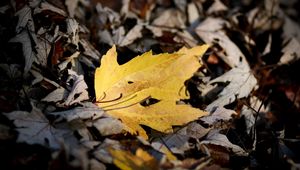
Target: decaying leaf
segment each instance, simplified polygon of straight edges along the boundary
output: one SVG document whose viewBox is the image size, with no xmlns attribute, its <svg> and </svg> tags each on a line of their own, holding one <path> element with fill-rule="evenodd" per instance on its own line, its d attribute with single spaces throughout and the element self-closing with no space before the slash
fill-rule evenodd
<svg viewBox="0 0 300 170">
<path fill-rule="evenodd" d="M 79 30 L 79 23 L 74 19 L 68 19 L 66 20 L 67 28 L 67 34 L 69 39 L 68 40 L 72 43 L 77 46 L 79 41 L 79 34 L 78 36 Z"/>
<path fill-rule="evenodd" d="M 164 34 L 164 32 L 168 32 L 178 34 L 176 33 L 180 33 L 181 32 L 177 30 L 179 29 L 183 29 L 186 27 L 184 23 L 185 23 L 186 18 L 184 16 L 183 18 L 183 14 L 180 10 L 176 9 L 169 9 L 171 10 L 162 11 L 156 19 L 155 18 L 151 24 L 152 25 L 146 25 L 146 28 L 152 32 L 155 37 L 162 37 Z M 184 33 L 187 34 L 189 33 Z"/>
<path fill-rule="evenodd" d="M 215 18 L 209 17 L 203 21 L 195 30 L 199 37 L 204 40 L 205 43 L 213 45 L 214 44 L 218 44 L 222 49 L 221 51 L 217 52 L 218 56 L 219 56 L 231 67 L 241 66 L 243 68 L 247 70 L 249 70 L 249 68 L 248 64 L 244 55 L 241 51 L 236 44 L 234 44 L 226 34 L 223 29 L 224 25 L 229 23 L 224 20 L 220 18 Z"/>
<path fill-rule="evenodd" d="M 202 117 L 201 120 L 210 125 L 211 125 L 219 121 L 230 121 L 228 120 L 232 119 L 233 115 L 237 115 L 237 113 L 233 110 L 227 109 L 223 107 L 217 107 L 210 116 Z"/>
<path fill-rule="evenodd" d="M 205 140 L 201 141 L 200 144 L 210 144 L 222 146 L 230 150 L 234 153 L 241 156 L 245 156 L 248 155 L 246 151 L 239 146 L 231 143 L 226 136 L 227 135 L 220 134 L 218 130 L 211 130 L 208 134 Z"/>
<path fill-rule="evenodd" d="M 51 115 L 60 116 L 67 120 L 68 122 L 72 121 L 76 119 L 89 119 L 93 120 L 102 117 L 104 113 L 104 111 L 100 109 L 100 108 L 93 104 L 88 102 L 84 104 L 86 105 L 82 107 L 77 107 L 71 110 L 62 111 L 58 112 L 54 112 L 50 113 Z"/>
<path fill-rule="evenodd" d="M 18 22 L 16 28 L 16 32 L 20 32 L 22 30 L 27 27 L 30 31 L 34 31 L 34 25 L 33 21 L 32 14 L 30 6 L 26 5 L 21 9 L 22 10 L 17 11 L 15 15 L 19 17 Z"/>
<path fill-rule="evenodd" d="M 113 157 L 113 163 L 118 167 L 123 170 L 147 170 L 158 169 L 158 163 L 155 159 L 154 157 L 153 157 L 145 151 L 140 148 L 139 147 L 136 151 L 135 155 L 128 151 L 111 149 L 109 151 L 110 153 Z"/>
<path fill-rule="evenodd" d="M 44 98 L 43 97 L 42 101 L 51 102 L 57 102 L 64 101 L 61 103 L 57 103 L 57 106 L 63 106 L 61 107 L 68 106 L 69 106 L 75 103 L 78 103 L 89 98 L 88 96 L 87 87 L 86 83 L 85 83 L 83 75 L 77 75 L 77 73 L 71 70 L 68 70 L 68 71 L 70 75 L 68 78 L 67 83 L 69 84 L 70 92 L 66 89 L 62 87 L 59 87 L 55 90 L 50 93 Z"/>
<path fill-rule="evenodd" d="M 183 155 L 185 151 L 186 151 L 192 148 L 189 144 L 189 140 L 192 138 L 195 139 L 199 139 L 205 136 L 210 130 L 210 128 L 205 128 L 199 124 L 195 122 L 192 122 L 185 127 L 172 134 L 170 134 L 162 138 L 159 138 L 157 142 L 152 142 L 151 144 L 153 148 L 155 148 L 168 156 L 167 152 L 164 152 L 163 148 L 167 151 L 172 151 L 171 153 L 181 154 Z M 169 158 L 169 160 L 175 160 L 170 158 Z"/>
<path fill-rule="evenodd" d="M 52 125 L 50 123 L 43 113 L 39 109 L 34 106 L 31 112 L 21 111 L 16 111 L 4 114 L 9 118 L 9 119 L 14 121 L 14 125 L 17 127 L 16 129 L 19 133 L 17 141 L 20 142 L 25 142 L 29 144 L 39 144 L 48 146 L 55 149 L 59 148 L 60 144 L 63 140 L 73 140 L 74 136 L 72 135 L 72 131 L 69 129 L 60 129 L 56 128 Z"/>
<path fill-rule="evenodd" d="M 125 35 L 125 31 L 123 26 L 116 30 L 116 34 L 114 34 L 119 36 L 113 36 L 114 43 L 122 47 L 125 46 L 132 44 L 135 40 L 141 37 L 142 37 L 141 30 L 142 32 L 143 26 L 139 24 L 138 24 L 135 26 Z"/>
<path fill-rule="evenodd" d="M 61 87 L 60 87 L 56 89 L 50 93 L 40 101 L 51 102 L 57 102 L 61 101 L 68 96 L 68 92 L 65 88 Z"/>
<path fill-rule="evenodd" d="M 45 1 L 41 3 L 38 7 L 34 9 L 34 11 L 35 15 L 37 13 L 41 13 L 43 11 L 51 11 L 58 14 L 62 16 L 67 16 L 66 12 L 63 10 L 54 6 L 55 5 L 52 5 L 46 1 Z"/>
<path fill-rule="evenodd" d="M 251 73 L 249 69 L 247 69 L 244 67 L 235 67 L 230 70 L 221 76 L 211 81 L 210 80 L 210 84 L 218 82 L 230 82 L 223 90 L 219 95 L 219 98 L 208 105 L 206 109 L 207 111 L 211 111 L 216 107 L 220 107 L 233 102 L 237 99 L 245 97 L 247 97 L 255 87 L 257 85 L 257 81 L 253 74 Z"/>
<path fill-rule="evenodd" d="M 232 42 L 222 29 L 226 22 L 227 21 L 217 18 L 208 18 L 200 24 L 196 29 L 196 33 L 208 44 L 217 44 L 224 49 L 217 53 L 232 69 L 227 72 L 221 76 L 214 79 L 209 82 L 211 84 L 219 82 L 230 82 L 223 90 L 219 95 L 219 98 L 207 106 L 206 110 L 209 111 L 216 107 L 220 107 L 233 102 L 238 98 L 247 97 L 257 84 L 257 81 L 250 69 L 250 67 L 244 55 L 236 44 Z"/>
<path fill-rule="evenodd" d="M 99 131 L 102 136 L 113 135 L 113 134 L 117 134 L 121 133 L 123 129 L 123 124 L 118 120 L 114 118 L 108 117 L 106 118 L 99 119 L 94 122 L 93 121 L 93 126 Z"/>
<path fill-rule="evenodd" d="M 108 51 L 101 61 L 101 67 L 96 70 L 95 79 L 95 84 L 96 98 L 99 106 L 108 111 L 108 114 L 121 119 L 127 126 L 126 130 L 133 134 L 137 132 L 147 139 L 147 135 L 140 125 L 145 125 L 162 132 L 172 132 L 172 126 L 185 124 L 202 116 L 207 114 L 207 113 L 187 105 L 178 105 L 175 103 L 181 99 L 186 99 L 190 96 L 184 93 L 184 81 L 191 77 L 196 70 L 201 66 L 197 57 L 205 52 L 209 45 L 204 45 L 189 49 L 183 48 L 177 52 L 172 54 L 166 54 L 154 55 L 150 52 L 143 54 L 120 66 L 117 62 L 117 57 L 116 48 L 114 47 Z M 146 104 L 154 100 L 154 104 Z"/>
</svg>

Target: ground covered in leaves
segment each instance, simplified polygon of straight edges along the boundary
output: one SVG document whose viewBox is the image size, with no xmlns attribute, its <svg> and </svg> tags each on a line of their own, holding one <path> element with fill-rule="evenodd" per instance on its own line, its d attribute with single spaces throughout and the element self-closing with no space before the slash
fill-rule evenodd
<svg viewBox="0 0 300 170">
<path fill-rule="evenodd" d="M 300 169 L 300 78 L 300 16 L 298 11 L 300 2 L 296 0 L 267 0 L 263 1 L 245 0 L 240 1 L 222 0 L 122 0 L 111 1 L 97 0 L 2 0 L 0 6 L 0 169 L 82 169 L 86 170 L 111 169 L 216 169 L 224 168 L 233 169 Z"/>
</svg>

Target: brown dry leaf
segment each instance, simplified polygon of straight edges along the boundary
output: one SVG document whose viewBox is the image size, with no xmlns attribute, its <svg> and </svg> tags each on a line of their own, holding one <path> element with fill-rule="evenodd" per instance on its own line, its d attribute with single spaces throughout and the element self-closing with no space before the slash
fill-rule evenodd
<svg viewBox="0 0 300 170">
<path fill-rule="evenodd" d="M 231 143 L 228 139 L 227 136 L 220 133 L 219 134 L 219 130 L 214 129 L 209 132 L 206 138 L 202 141 L 200 143 L 202 146 L 203 144 L 205 145 L 209 144 L 221 146 L 231 151 L 235 154 L 241 156 L 246 156 L 249 154 L 246 151 L 239 146 Z"/>
<path fill-rule="evenodd" d="M 168 151 L 172 153 L 180 154 L 184 155 L 184 153 L 188 150 L 192 148 L 189 144 L 189 139 L 191 138 L 195 139 L 199 139 L 205 136 L 210 130 L 210 128 L 205 128 L 199 124 L 195 122 L 192 122 L 185 127 L 172 134 L 170 134 L 162 138 L 160 138 L 156 141 L 151 143 L 152 147 L 168 155 L 166 151 Z M 169 158 L 169 160 L 175 160 L 170 158 Z"/>
<path fill-rule="evenodd" d="M 104 111 L 100 109 L 100 108 L 93 104 L 88 102 L 84 103 L 83 107 L 76 107 L 72 109 L 64 111 L 54 112 L 50 113 L 50 114 L 55 116 L 59 116 L 65 119 L 69 122 L 70 122 L 77 119 L 81 119 L 83 120 L 88 119 L 95 120 L 101 117 L 104 117 Z"/>
<path fill-rule="evenodd" d="M 211 45 L 218 44 L 222 49 L 221 51 L 217 51 L 218 56 L 220 57 L 231 67 L 241 66 L 241 67 L 247 69 L 245 70 L 249 70 L 249 67 L 246 59 L 243 53 L 242 52 L 234 42 L 232 42 L 223 29 L 223 28 L 227 23 L 228 25 L 227 21 L 223 20 L 224 19 L 218 18 L 208 17 L 197 27 L 195 31 L 200 38 L 206 43 Z"/>
<path fill-rule="evenodd" d="M 234 110 L 223 108 L 225 107 L 216 107 L 214 111 L 212 112 L 210 116 L 206 116 L 201 118 L 202 121 L 209 125 L 212 125 L 218 122 L 219 121 L 228 121 L 232 119 L 234 115 L 238 115 L 237 114 Z"/>
<path fill-rule="evenodd" d="M 135 155 L 128 151 L 111 149 L 109 151 L 110 153 L 113 157 L 113 163 L 119 168 L 123 170 L 147 170 L 158 169 L 158 163 L 154 157 L 153 157 L 145 151 L 140 148 L 139 147 L 136 151 Z"/>
<path fill-rule="evenodd" d="M 219 82 L 230 82 L 218 95 L 218 99 L 209 104 L 206 108 L 206 111 L 212 111 L 216 108 L 219 107 L 224 106 L 233 102 L 237 99 L 243 98 L 249 96 L 249 95 L 257 86 L 257 80 L 250 70 L 244 67 L 235 67 L 230 70 L 222 75 L 210 81 L 210 85 L 211 84 Z"/>
<path fill-rule="evenodd" d="M 17 142 L 25 142 L 29 144 L 39 144 L 48 146 L 55 149 L 59 148 L 63 140 L 72 141 L 76 140 L 74 136 L 72 134 L 72 130 L 68 129 L 59 129 L 53 126 L 46 117 L 41 111 L 41 110 L 37 108 L 33 105 L 33 108 L 31 112 L 21 111 L 14 111 L 9 113 L 5 113 L 5 114 L 9 119 L 14 121 L 14 125 L 17 127 L 16 129 L 19 133 L 18 137 Z"/>
<path fill-rule="evenodd" d="M 223 106 L 234 102 L 237 98 L 241 98 L 246 97 L 254 90 L 257 85 L 257 81 L 255 77 L 252 73 L 249 65 L 244 55 L 236 44 L 230 40 L 223 30 L 223 25 L 228 24 L 225 20 L 218 18 L 214 18 L 210 17 L 205 20 L 196 28 L 196 32 L 206 43 L 211 44 L 217 44 L 222 47 L 222 51 L 216 53 L 221 57 L 232 69 L 220 76 L 210 81 L 209 84 L 212 84 L 220 82 L 231 82 L 218 94 L 219 98 L 207 106 L 206 111 L 212 111 L 214 108 Z"/>
<path fill-rule="evenodd" d="M 106 136 L 110 135 L 117 134 L 121 133 L 123 129 L 123 124 L 118 120 L 114 118 L 108 117 L 106 118 L 102 118 L 97 120 L 93 122 L 93 126 L 97 129 L 102 136 Z"/>
<path fill-rule="evenodd" d="M 50 11 L 58 14 L 62 16 L 66 17 L 67 15 L 65 11 L 59 8 L 58 8 L 47 2 L 42 2 L 38 7 L 34 9 L 34 14 L 40 13 L 44 11 Z"/>
<path fill-rule="evenodd" d="M 133 134 L 139 133 L 143 137 L 147 138 L 145 131 L 141 128 L 141 124 L 165 133 L 172 132 L 172 126 L 185 124 L 202 116 L 207 114 L 207 113 L 187 105 L 178 105 L 175 103 L 181 99 L 187 99 L 189 94 L 184 94 L 184 81 L 191 77 L 201 65 L 198 60 L 197 56 L 202 55 L 208 47 L 208 44 L 190 49 L 183 48 L 177 52 L 172 54 L 166 54 L 154 55 L 150 52 L 143 54 L 120 66 L 117 62 L 117 55 L 115 46 L 101 59 L 101 67 L 96 70 L 95 79 L 95 88 L 98 105 L 108 112 L 112 117 L 120 118 L 127 127 L 125 129 Z M 154 104 L 146 104 L 154 100 Z"/>
</svg>

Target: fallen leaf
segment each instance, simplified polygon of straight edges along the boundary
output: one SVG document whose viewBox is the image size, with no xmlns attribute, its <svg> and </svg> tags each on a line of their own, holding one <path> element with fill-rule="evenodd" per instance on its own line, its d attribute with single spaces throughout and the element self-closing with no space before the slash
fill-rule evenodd
<svg viewBox="0 0 300 170">
<path fill-rule="evenodd" d="M 178 31 L 176 36 L 172 39 L 176 42 L 188 45 L 189 47 L 193 47 L 197 45 L 197 42 L 189 32 L 184 30 L 183 32 Z"/>
<path fill-rule="evenodd" d="M 56 102 L 57 107 L 63 107 L 72 105 L 83 101 L 89 99 L 87 88 L 88 88 L 86 83 L 85 83 L 83 75 L 77 75 L 77 73 L 71 70 L 68 70 L 69 76 L 67 82 L 68 87 L 67 87 L 70 91 L 60 86 L 56 89 L 43 98 L 42 101 L 51 102 Z M 62 103 L 57 103 L 60 102 Z"/>
<path fill-rule="evenodd" d="M 105 165 L 97 160 L 95 159 L 90 159 L 89 162 L 89 169 L 92 170 L 106 170 L 107 169 Z"/>
<path fill-rule="evenodd" d="M 79 23 L 74 19 L 67 19 L 66 22 L 67 27 L 67 31 L 66 35 L 67 33 L 69 40 L 68 38 L 68 42 L 72 43 L 78 47 L 79 39 Z"/>
<path fill-rule="evenodd" d="M 145 27 L 152 32 L 155 37 L 162 37 L 164 34 L 164 32 L 169 32 L 174 33 L 179 32 L 179 29 L 185 29 L 185 19 L 182 12 L 176 9 L 171 9 L 162 12 L 159 15 L 151 24 L 152 25 L 146 25 Z"/>
<path fill-rule="evenodd" d="M 222 51 L 216 53 L 232 68 L 232 69 L 227 72 L 221 76 L 214 79 L 209 82 L 209 84 L 220 82 L 230 82 L 222 91 L 219 95 L 219 98 L 207 106 L 206 110 L 209 111 L 216 107 L 221 107 L 225 105 L 229 104 L 240 98 L 247 97 L 257 84 L 257 81 L 250 69 L 250 67 L 244 55 L 235 43 L 232 42 L 222 29 L 226 21 L 218 18 L 207 18 L 196 28 L 196 32 L 206 43 L 211 44 L 217 44 L 222 47 Z"/>
<path fill-rule="evenodd" d="M 80 39 L 80 44 L 83 46 L 84 50 L 83 54 L 88 56 L 92 58 L 93 59 L 98 61 L 100 58 L 100 53 L 94 48 L 90 42 L 84 39 Z"/>
<path fill-rule="evenodd" d="M 114 43 L 114 39 L 113 41 L 111 33 L 107 30 L 99 30 L 98 32 L 98 36 L 102 38 L 99 40 L 100 42 L 108 44 L 112 46 Z"/>
<path fill-rule="evenodd" d="M 184 152 L 190 149 L 189 142 L 188 144 L 189 136 L 182 134 L 178 133 L 171 134 L 161 139 L 158 139 L 159 141 L 151 143 L 152 147 L 167 155 L 167 151 L 168 153 L 169 151 L 173 158 L 177 158 L 172 154 L 179 154 L 184 155 Z M 172 160 L 177 160 L 175 159 L 169 159 Z"/>
<path fill-rule="evenodd" d="M 96 98 L 98 102 L 98 106 L 102 107 L 109 114 L 116 118 L 120 118 L 127 127 L 125 129 L 135 135 L 137 131 L 141 136 L 147 138 L 145 131 L 141 128 L 141 124 L 145 125 L 162 132 L 172 132 L 172 126 L 185 124 L 202 116 L 207 114 L 207 113 L 187 105 L 177 105 L 176 101 L 189 98 L 188 94 L 184 94 L 184 81 L 191 77 L 193 74 L 201 65 L 198 60 L 197 56 L 202 55 L 208 47 L 208 44 L 190 49 L 183 48 L 177 52 L 172 54 L 166 54 L 154 55 L 150 52 L 143 54 L 120 66 L 116 61 L 117 55 L 115 46 L 101 59 L 101 67 L 96 70 L 95 79 L 95 84 Z M 158 102 L 147 106 L 142 106 L 143 102 L 147 102 L 147 99 L 152 99 Z"/>
<path fill-rule="evenodd" d="M 36 57 L 36 55 L 34 51 L 33 50 L 33 44 L 30 38 L 29 31 L 27 29 L 23 29 L 22 31 L 9 41 L 10 42 L 18 42 L 22 44 L 22 48 L 24 55 L 25 66 L 24 69 L 24 73 L 27 73 L 30 69 Z"/>
<path fill-rule="evenodd" d="M 80 52 L 77 51 L 74 53 L 65 60 L 63 62 L 59 63 L 58 67 L 60 71 L 61 71 L 67 68 L 68 64 L 71 63 L 73 67 L 74 63 L 73 65 L 75 59 L 76 59 L 80 56 Z"/>
<path fill-rule="evenodd" d="M 36 63 L 43 66 L 44 67 L 48 66 L 47 65 L 47 59 L 49 54 L 51 50 L 51 44 L 47 41 L 46 41 L 41 38 L 37 38 L 37 43 L 36 48 L 35 48 L 37 52 L 36 57 Z"/>
<path fill-rule="evenodd" d="M 142 33 L 141 32 L 143 28 L 143 25 L 138 23 L 137 25 L 136 25 L 126 33 L 125 34 L 125 30 L 124 26 L 122 26 L 117 29 L 113 31 L 113 35 L 111 38 L 109 33 L 105 30 L 101 32 L 99 32 L 100 34 L 98 35 L 101 35 L 105 37 L 107 39 L 103 40 L 103 41 L 110 44 L 112 43 L 111 40 L 118 46 L 122 46 L 121 47 L 129 45 L 133 43 L 137 39 L 142 37 Z"/>
<path fill-rule="evenodd" d="M 199 15 L 197 7 L 195 4 L 195 3 L 192 2 L 188 4 L 187 7 L 188 18 L 189 24 L 191 24 L 198 20 L 199 19 Z"/>
<path fill-rule="evenodd" d="M 249 70 L 249 67 L 246 59 L 244 55 L 238 47 L 237 45 L 233 43 L 223 30 L 224 25 L 228 23 L 224 20 L 219 18 L 215 18 L 209 17 L 203 21 L 196 29 L 195 31 L 199 36 L 205 43 L 213 45 L 214 44 L 218 44 L 222 49 L 221 51 L 217 51 L 218 56 L 220 56 L 229 66 L 233 68 L 233 67 L 240 66 L 248 70 Z"/>
<path fill-rule="evenodd" d="M 286 44 L 282 50 L 283 54 L 283 55 L 280 59 L 279 64 L 288 64 L 290 62 L 295 61 L 300 58 L 300 53 L 299 48 L 300 50 L 300 44 L 297 39 L 293 38 L 287 43 L 287 46 Z"/>
<path fill-rule="evenodd" d="M 29 144 L 39 144 L 43 145 L 48 146 L 51 148 L 57 149 L 61 146 L 60 145 L 64 139 L 71 140 L 73 140 L 74 136 L 72 135 L 72 131 L 68 129 L 60 129 L 56 128 L 52 125 L 50 123 L 43 113 L 39 109 L 34 106 L 31 112 L 21 111 L 16 111 L 3 114 L 6 116 L 11 120 L 13 120 L 14 125 L 17 127 L 16 129 L 19 133 L 18 137 L 17 142 L 25 142 Z"/>
<path fill-rule="evenodd" d="M 120 25 L 120 20 L 121 22 L 120 15 L 120 14 L 111 9 L 107 7 L 101 7 L 103 6 L 99 3 L 98 2 L 96 6 L 96 10 L 97 12 L 99 17 L 99 21 L 103 24 L 106 24 L 108 22 L 113 24 L 112 26 Z"/>
<path fill-rule="evenodd" d="M 165 160 L 163 156 L 162 158 L 163 154 L 167 160 L 171 161 L 175 161 L 177 160 L 176 156 L 174 156 L 170 149 L 165 145 L 160 142 L 155 141 L 150 143 L 150 142 L 146 140 L 142 137 L 141 136 L 137 136 L 138 141 L 145 146 L 149 146 L 153 148 L 155 150 L 159 152 L 151 152 L 152 156 L 156 158 L 157 160 L 161 160 L 163 159 Z"/>
<path fill-rule="evenodd" d="M 219 130 L 212 130 L 208 133 L 207 138 L 200 142 L 200 144 L 210 144 L 222 146 L 228 149 L 234 153 L 240 156 L 246 156 L 248 155 L 246 151 L 239 146 L 231 143 L 225 135 L 219 133 Z"/>
<path fill-rule="evenodd" d="M 255 121 L 256 121 L 258 121 L 260 116 L 256 115 L 257 113 L 254 111 L 263 112 L 261 113 L 266 113 L 268 112 L 268 108 L 267 106 L 263 104 L 261 100 L 254 96 L 253 96 L 251 97 L 250 98 L 250 106 L 248 106 L 244 105 L 241 110 L 240 115 L 243 116 L 244 116 L 246 127 L 246 131 L 248 134 L 252 133 L 256 133 L 254 131 Z M 255 117 L 256 116 L 258 116 L 258 119 L 256 120 Z M 251 134 L 253 135 L 255 134 Z"/>
<path fill-rule="evenodd" d="M 207 14 L 211 14 L 221 12 L 226 11 L 228 10 L 227 6 L 224 5 L 223 2 L 222 2 L 219 0 L 215 0 L 213 4 L 211 5 L 207 11 Z"/>
<path fill-rule="evenodd" d="M 102 118 L 97 120 L 93 122 L 93 126 L 99 131 L 102 136 L 112 135 L 121 133 L 123 129 L 123 124 L 118 120 L 114 118 L 108 117 L 106 118 Z"/>
<path fill-rule="evenodd" d="M 136 151 L 135 155 L 128 151 L 111 149 L 109 151 L 113 158 L 113 163 L 119 168 L 123 170 L 147 170 L 158 169 L 158 163 L 155 159 L 154 157 L 153 157 L 145 151 L 140 148 L 139 147 Z"/>
<path fill-rule="evenodd" d="M 94 157 L 98 160 L 99 160 L 104 163 L 113 163 L 113 158 L 109 151 L 109 149 L 121 150 L 121 145 L 119 141 L 108 139 L 110 138 L 105 138 L 105 140 L 97 147 L 93 153 Z"/>
<path fill-rule="evenodd" d="M 16 28 L 16 32 L 18 33 L 20 32 L 27 27 L 29 30 L 34 32 L 35 28 L 34 30 L 34 23 L 33 21 L 31 8 L 27 5 L 26 4 L 23 8 L 18 11 L 17 11 L 15 15 L 19 18 L 18 21 Z"/>
<path fill-rule="evenodd" d="M 224 106 L 233 102 L 237 99 L 243 98 L 248 96 L 256 86 L 257 85 L 257 81 L 253 74 L 247 68 L 243 67 L 235 67 L 230 70 L 221 76 L 216 78 L 211 81 L 210 80 L 210 84 L 218 82 L 230 82 L 222 91 L 218 96 L 220 97 L 207 106 L 206 110 L 211 112 L 214 108 Z"/>
<path fill-rule="evenodd" d="M 232 119 L 233 115 L 237 115 L 237 113 L 233 110 L 227 109 L 223 107 L 219 107 L 215 108 L 215 109 L 211 115 L 203 117 L 200 119 L 209 125 L 213 125 L 215 123 L 219 121 L 228 121 Z"/>
<path fill-rule="evenodd" d="M 153 26 L 159 26 L 164 27 L 184 29 L 185 27 L 185 20 L 182 13 L 178 10 L 172 9 L 168 10 L 166 10 L 161 13 L 159 17 L 156 18 L 152 23 Z"/>
<path fill-rule="evenodd" d="M 45 1 L 46 2 L 42 2 L 38 7 L 34 9 L 34 14 L 40 13 L 44 11 L 51 11 L 62 16 L 66 17 L 67 15 L 65 11 L 56 7 Z"/>
<path fill-rule="evenodd" d="M 159 141 L 155 142 L 152 142 L 151 145 L 156 149 L 163 153 L 165 153 L 168 157 L 168 152 L 173 151 L 170 153 L 183 154 L 192 147 L 189 145 L 189 139 L 191 138 L 195 139 L 199 139 L 205 136 L 210 130 L 210 128 L 205 128 L 203 127 L 199 124 L 195 122 L 192 122 L 185 127 L 181 129 L 174 133 L 168 135 L 162 138 L 156 139 Z M 175 159 L 169 159 L 172 158 L 177 158 L 172 155 L 173 156 L 168 159 L 171 160 L 177 160 Z"/>
<path fill-rule="evenodd" d="M 142 37 L 142 33 L 141 32 L 143 28 L 143 26 L 139 24 L 138 24 L 132 28 L 126 35 L 127 36 L 122 37 L 118 42 L 119 46 L 124 47 L 122 46 L 126 46 L 133 43 L 135 40 Z"/>
<path fill-rule="evenodd" d="M 66 0 L 65 3 L 66 6 L 69 14 L 69 16 L 73 18 L 75 13 L 75 9 L 77 8 L 79 0 Z"/>
<path fill-rule="evenodd" d="M 41 101 L 48 102 L 57 102 L 61 101 L 68 96 L 68 91 L 66 89 L 62 87 L 59 87 L 53 91 L 47 95 L 47 96 L 42 99 L 41 100 Z"/>
<path fill-rule="evenodd" d="M 180 11 L 185 13 L 186 12 L 187 2 L 187 1 L 178 0 L 174 0 L 174 3 L 175 5 Z"/>
<path fill-rule="evenodd" d="M 151 0 L 140 1 L 132 0 L 134 1 L 129 0 L 131 1 L 123 1 L 123 6 L 121 12 L 121 14 L 132 15 L 131 13 L 135 13 L 134 14 L 139 16 L 142 19 L 149 20 L 152 9 L 156 6 L 155 1 Z"/>
<path fill-rule="evenodd" d="M 293 38 L 297 39 L 298 42 L 300 42 L 300 27 L 298 23 L 296 22 L 295 22 L 282 11 L 280 11 L 284 16 L 283 34 L 283 35 L 285 39 L 289 39 Z"/>
<path fill-rule="evenodd" d="M 32 85 L 36 84 L 40 82 L 44 79 L 43 75 L 39 72 L 35 70 L 31 69 L 30 72 L 35 78 L 31 83 Z"/>
<path fill-rule="evenodd" d="M 67 83 L 72 82 L 71 90 L 64 102 L 63 101 L 62 106 L 69 106 L 75 103 L 81 102 L 81 101 L 89 99 L 89 98 L 88 94 L 87 89 L 88 88 L 86 83 L 85 83 L 83 75 L 77 75 L 77 73 L 71 70 L 68 70 L 69 75 L 70 75 L 67 81 Z"/>
<path fill-rule="evenodd" d="M 165 154 L 166 158 L 168 158 L 168 160 L 173 161 L 173 160 L 177 160 L 177 159 L 169 149 L 168 147 L 167 149 L 167 146 L 159 142 L 152 142 L 151 144 L 152 148 L 164 154 Z"/>
<path fill-rule="evenodd" d="M 186 129 L 186 135 L 190 137 L 195 139 L 199 139 L 205 136 L 210 130 L 210 128 L 205 128 L 201 125 L 195 122 L 193 122 L 187 126 Z"/>
<path fill-rule="evenodd" d="M 73 109 L 59 112 L 53 112 L 49 114 L 53 115 L 60 116 L 64 118 L 69 122 L 70 122 L 76 119 L 89 119 L 93 120 L 102 117 L 104 113 L 104 111 L 100 109 L 100 108 L 93 104 L 87 102 L 84 107 L 77 107 Z"/>
</svg>

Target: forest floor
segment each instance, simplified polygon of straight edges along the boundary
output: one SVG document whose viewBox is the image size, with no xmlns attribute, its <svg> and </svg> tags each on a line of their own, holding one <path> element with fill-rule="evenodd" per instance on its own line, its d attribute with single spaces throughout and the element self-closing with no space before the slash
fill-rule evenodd
<svg viewBox="0 0 300 170">
<path fill-rule="evenodd" d="M 112 1 L 98 0 L 2 0 L 0 7 L 0 169 L 82 169 L 86 170 L 107 169 L 239 169 L 300 169 L 300 13 L 300 0 L 266 0 L 262 1 L 246 0 L 237 1 L 225 0 L 119 0 Z"/>
</svg>

